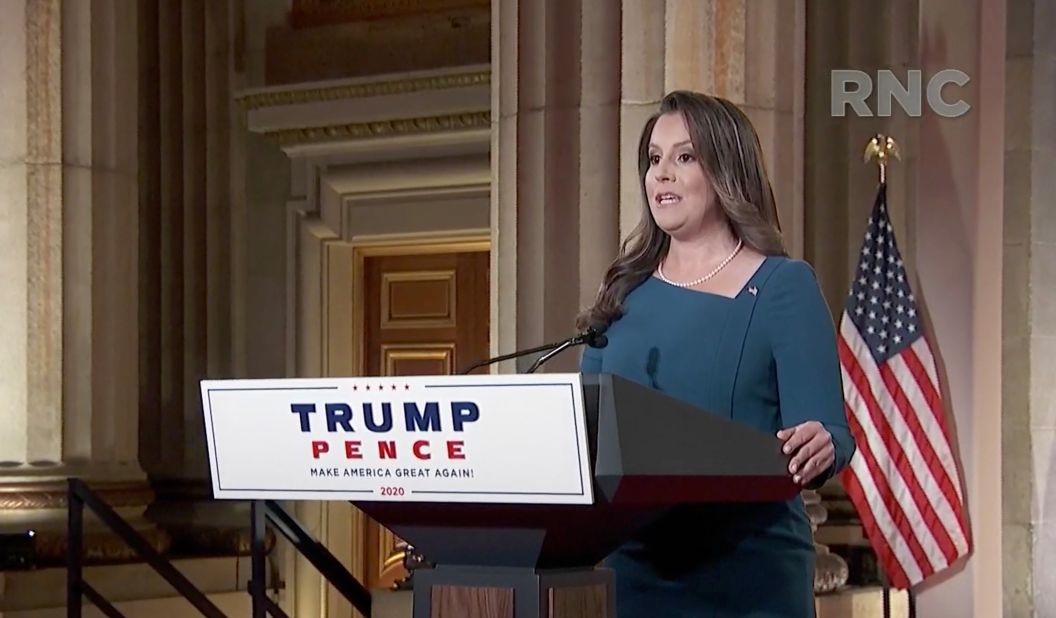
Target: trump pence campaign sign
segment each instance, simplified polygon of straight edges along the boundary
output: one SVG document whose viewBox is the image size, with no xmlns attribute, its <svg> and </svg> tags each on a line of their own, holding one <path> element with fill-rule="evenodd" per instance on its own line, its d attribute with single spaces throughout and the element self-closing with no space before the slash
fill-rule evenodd
<svg viewBox="0 0 1056 618">
<path fill-rule="evenodd" d="M 252 499 L 589 504 L 594 500 L 580 374 L 523 375 L 439 376 L 201 381 L 201 390 L 214 496 L 221 499 Z"/>
</svg>

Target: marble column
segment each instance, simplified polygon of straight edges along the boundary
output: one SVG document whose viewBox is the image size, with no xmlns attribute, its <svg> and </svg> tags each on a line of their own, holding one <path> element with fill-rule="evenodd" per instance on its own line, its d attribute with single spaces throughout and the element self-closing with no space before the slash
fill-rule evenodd
<svg viewBox="0 0 1056 618">
<path fill-rule="evenodd" d="M 491 221 L 494 245 L 492 265 L 492 347 L 497 354 L 567 337 L 574 330 L 576 314 L 593 300 L 604 271 L 617 249 L 619 217 L 619 137 L 620 21 L 618 5 L 608 0 L 498 0 L 493 4 L 492 93 L 492 146 L 493 176 Z M 575 370 L 578 355 L 568 354 L 555 358 L 545 368 L 549 370 Z"/>
<path fill-rule="evenodd" d="M 232 325 L 238 322 L 235 298 L 242 297 L 241 279 L 231 274 L 239 238 L 232 226 L 232 195 L 241 191 L 231 177 L 232 118 L 236 108 L 231 94 L 233 33 L 230 2 L 170 1 L 141 2 L 142 78 L 140 120 L 143 132 L 140 216 L 142 220 L 140 312 L 145 325 L 141 332 L 142 374 L 140 389 L 142 460 L 158 497 L 148 514 L 173 535 L 174 544 L 184 553 L 248 550 L 248 511 L 240 503 L 212 501 L 199 387 L 201 379 L 237 377 L 235 366 L 244 367 L 244 345 Z"/>
<path fill-rule="evenodd" d="M 0 73 L 0 231 L 0 269 L 6 290 L 0 297 L 0 366 L 0 397 L 5 403 L 0 412 L 0 525 L 7 532 L 35 529 L 38 560 L 47 563 L 65 557 L 65 477 L 81 477 L 141 527 L 159 548 L 166 540 L 137 519 L 152 496 L 138 461 L 137 246 L 137 130 L 135 125 L 137 84 L 136 4 L 103 1 L 64 3 L 54 0 L 18 0 L 5 4 L 5 17 L 0 23 L 0 43 L 4 59 Z M 89 557 L 123 558 L 131 554 L 123 543 L 99 531 L 86 534 L 86 552 Z"/>
<path fill-rule="evenodd" d="M 1045 28 L 1056 20 L 1056 2 L 1050 0 L 1008 2 L 1005 71 L 1004 220 L 1002 422 L 1002 532 L 1003 616 L 1046 616 L 1056 614 L 1056 580 L 1047 557 L 1056 545 L 1056 494 L 1048 488 L 1052 481 L 1056 449 L 1056 381 L 1056 294 L 1052 285 L 1056 277 L 1056 211 L 1051 200 L 1056 191 L 1056 79 L 1056 46 Z"/>
</svg>

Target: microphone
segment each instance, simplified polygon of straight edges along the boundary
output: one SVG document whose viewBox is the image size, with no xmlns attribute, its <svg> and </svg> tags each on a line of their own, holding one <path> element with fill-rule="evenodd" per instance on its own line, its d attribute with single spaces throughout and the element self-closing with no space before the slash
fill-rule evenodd
<svg viewBox="0 0 1056 618">
<path fill-rule="evenodd" d="M 529 369 L 526 373 L 534 373 L 539 367 L 550 359 L 572 346 L 585 344 L 597 348 L 604 348 L 607 344 L 608 340 L 604 333 L 607 327 L 604 323 L 595 323 L 574 337 L 561 343 L 554 349 L 540 357 Z"/>
<path fill-rule="evenodd" d="M 586 344 L 600 349 L 607 345 L 607 337 L 603 336 L 607 326 L 601 323 L 597 323 L 568 339 L 485 359 L 473 364 L 458 373 L 464 375 L 480 367 L 541 352 L 548 352 L 534 363 L 528 373 L 532 373 L 543 363 L 562 351 L 572 346 Z"/>
</svg>

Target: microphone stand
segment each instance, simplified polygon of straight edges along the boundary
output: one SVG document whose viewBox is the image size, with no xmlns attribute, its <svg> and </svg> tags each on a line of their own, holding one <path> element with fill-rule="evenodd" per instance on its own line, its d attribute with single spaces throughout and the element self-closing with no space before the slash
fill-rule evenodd
<svg viewBox="0 0 1056 618">
<path fill-rule="evenodd" d="M 459 372 L 462 375 L 466 375 L 475 369 L 483 366 L 540 352 L 548 352 L 535 361 L 527 373 L 534 373 L 543 363 L 571 346 L 586 344 L 597 347 L 604 347 L 607 342 L 603 333 L 605 329 L 604 326 L 600 328 L 593 326 L 586 330 L 568 339 L 561 341 L 518 351 L 480 361 Z"/>
<path fill-rule="evenodd" d="M 551 358 L 559 354 L 569 347 L 582 343 L 575 338 L 564 342 L 554 349 L 547 353 L 539 357 L 527 371 L 528 374 L 534 373 L 540 366 Z"/>
<path fill-rule="evenodd" d="M 557 347 L 567 344 L 568 340 L 539 346 L 529 349 L 521 350 L 495 357 L 482 360 L 473 364 L 458 373 L 464 375 L 468 374 L 475 369 L 491 364 L 508 360 L 535 353 L 550 351 Z"/>
</svg>

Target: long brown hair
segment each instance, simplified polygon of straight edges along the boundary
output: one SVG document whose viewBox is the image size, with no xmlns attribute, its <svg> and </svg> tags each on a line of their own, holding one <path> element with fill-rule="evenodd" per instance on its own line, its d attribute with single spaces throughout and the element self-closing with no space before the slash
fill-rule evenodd
<svg viewBox="0 0 1056 618">
<path fill-rule="evenodd" d="M 601 324 L 607 325 L 622 316 L 622 305 L 627 294 L 650 276 L 667 254 L 670 238 L 653 220 L 645 185 L 646 175 L 650 168 L 649 145 L 654 126 L 661 115 L 681 112 L 687 125 L 693 147 L 735 235 L 747 246 L 764 255 L 786 255 L 781 236 L 777 210 L 758 137 L 749 119 L 736 105 L 722 98 L 686 91 L 674 91 L 665 96 L 658 112 L 647 121 L 641 133 L 638 149 L 638 168 L 643 198 L 643 212 L 639 223 L 623 243 L 620 252 L 608 269 L 594 304 L 577 317 L 578 328 Z"/>
</svg>

